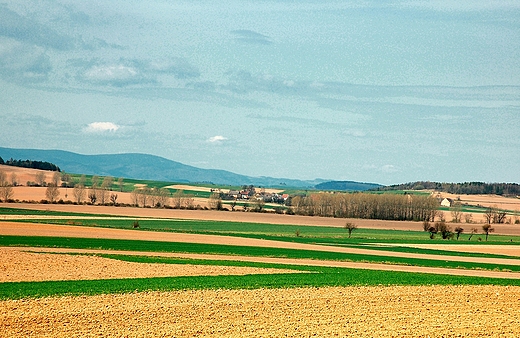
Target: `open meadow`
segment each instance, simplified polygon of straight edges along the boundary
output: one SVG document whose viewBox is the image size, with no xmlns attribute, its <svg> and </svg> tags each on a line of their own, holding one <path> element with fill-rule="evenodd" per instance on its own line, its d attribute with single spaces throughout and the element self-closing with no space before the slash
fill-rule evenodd
<svg viewBox="0 0 520 338">
<path fill-rule="evenodd" d="M 479 228 L 478 233 L 463 232 L 458 239 L 443 240 L 439 235 L 432 240 L 419 222 L 348 219 L 234 211 L 191 210 L 62 204 L 0 203 L 0 330 L 5 337 L 29 336 L 48 337 L 93 336 L 172 336 L 183 337 L 224 336 L 269 337 L 290 336 L 423 337 L 520 337 L 520 226 L 516 224 L 494 224 L 495 231 L 486 238 L 478 222 L 471 225 Z M 34 201 L 44 199 L 45 188 L 15 186 L 15 199 Z M 207 188 L 181 185 L 173 188 L 206 192 Z M 358 226 L 350 235 L 344 226 L 347 221 Z M 130 200 L 130 192 L 121 192 L 118 201 Z M 63 197 L 71 191 L 59 188 Z"/>
</svg>

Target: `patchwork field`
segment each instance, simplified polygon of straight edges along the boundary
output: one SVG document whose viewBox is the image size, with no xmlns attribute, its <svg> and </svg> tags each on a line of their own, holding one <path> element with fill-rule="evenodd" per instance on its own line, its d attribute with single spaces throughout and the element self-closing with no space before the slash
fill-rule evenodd
<svg viewBox="0 0 520 338">
<path fill-rule="evenodd" d="M 497 225 L 486 243 L 483 232 L 473 235 L 463 233 L 460 240 L 430 240 L 421 223 L 362 220 L 350 220 L 358 226 L 350 239 L 343 226 L 347 220 L 343 219 L 235 212 L 160 209 L 77 205 L 1 203 L 0 211 L 0 336 L 12 337 L 25 336 L 50 337 L 88 336 L 172 336 L 183 337 L 224 336 L 269 337 L 290 336 L 423 337 L 520 337 L 520 226 L 512 224 Z M 17 187 L 31 194 L 41 188 Z"/>
</svg>

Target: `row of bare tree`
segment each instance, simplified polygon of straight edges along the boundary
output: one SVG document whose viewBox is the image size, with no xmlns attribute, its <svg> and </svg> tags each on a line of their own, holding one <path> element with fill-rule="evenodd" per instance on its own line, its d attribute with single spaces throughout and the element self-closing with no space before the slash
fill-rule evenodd
<svg viewBox="0 0 520 338">
<path fill-rule="evenodd" d="M 296 196 L 292 198 L 291 205 L 294 213 L 302 215 L 312 215 L 329 217 L 348 218 L 380 219 L 385 220 L 403 220 L 422 221 L 426 220 L 433 221 L 435 217 L 438 206 L 438 201 L 430 196 L 414 195 L 381 194 L 363 193 L 317 193 L 306 196 Z"/>
</svg>

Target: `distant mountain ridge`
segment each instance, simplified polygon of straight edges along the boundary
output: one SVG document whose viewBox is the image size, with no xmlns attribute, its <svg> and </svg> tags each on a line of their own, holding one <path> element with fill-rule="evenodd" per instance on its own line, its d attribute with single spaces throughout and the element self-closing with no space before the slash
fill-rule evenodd
<svg viewBox="0 0 520 338">
<path fill-rule="evenodd" d="M 323 179 L 307 180 L 302 180 L 283 178 L 261 177 L 252 177 L 218 169 L 205 169 L 194 167 L 153 155 L 137 153 L 85 155 L 59 150 L 21 149 L 0 147 L 0 156 L 6 159 L 26 159 L 51 162 L 59 166 L 61 170 L 70 173 L 105 176 L 121 177 L 137 179 L 185 183 L 196 183 L 205 182 L 217 184 L 238 186 L 243 185 L 251 185 L 267 187 L 291 187 L 309 189 L 314 189 L 316 185 L 328 181 Z M 359 190 L 373 189 L 373 184 L 359 183 Z"/>
</svg>

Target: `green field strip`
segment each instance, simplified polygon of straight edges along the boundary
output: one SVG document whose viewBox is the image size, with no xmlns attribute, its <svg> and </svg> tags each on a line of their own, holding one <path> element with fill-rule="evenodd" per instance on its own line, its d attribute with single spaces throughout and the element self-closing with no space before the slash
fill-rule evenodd
<svg viewBox="0 0 520 338">
<path fill-rule="evenodd" d="M 428 267 L 471 269 L 493 270 L 519 272 L 520 268 L 518 265 L 495 264 L 477 263 L 422 259 L 356 254 L 277 248 L 269 248 L 246 246 L 235 246 L 212 244 L 203 244 L 172 242 L 162 242 L 131 240 L 49 237 L 0 236 L 0 245 L 8 246 L 53 247 L 81 249 L 120 250 L 127 251 L 168 252 L 202 254 L 210 254 L 284 258 L 359 262 L 374 263 L 379 263 Z"/>
<path fill-rule="evenodd" d="M 520 286 L 520 280 L 497 279 L 493 278 L 456 276 L 387 271 L 349 269 L 344 268 L 320 268 L 319 272 L 288 274 L 229 276 L 203 276 L 152 278 L 63 281 L 25 282 L 14 282 L 0 283 L 0 299 L 15 299 L 63 296 L 71 296 L 109 294 L 119 294 L 152 291 L 171 291 L 217 289 L 249 289 L 272 288 L 323 287 L 376 286 L 409 285 L 413 286 L 428 285 L 503 285 Z"/>
<path fill-rule="evenodd" d="M 112 215 L 95 214 L 87 213 L 62 212 L 58 211 L 44 210 L 39 210 L 25 209 L 5 207 L 0 207 L 0 215 L 10 215 L 33 216 L 75 216 L 79 218 L 84 217 L 90 217 L 94 216 L 105 217 L 111 217 Z M 122 215 L 117 217 L 123 217 Z"/>
</svg>

